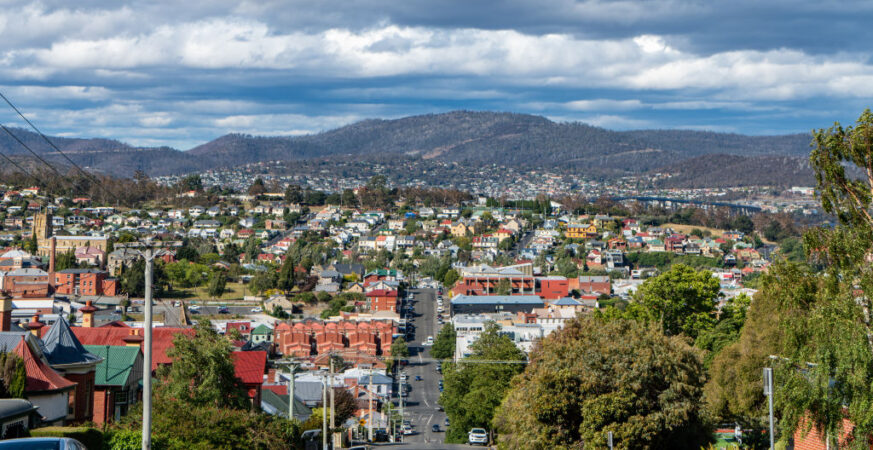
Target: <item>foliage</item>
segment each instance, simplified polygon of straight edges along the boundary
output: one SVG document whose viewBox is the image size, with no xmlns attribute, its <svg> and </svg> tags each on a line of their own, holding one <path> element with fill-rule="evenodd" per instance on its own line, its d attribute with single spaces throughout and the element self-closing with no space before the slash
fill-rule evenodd
<svg viewBox="0 0 873 450">
<path fill-rule="evenodd" d="M 507 295 L 511 294 L 511 288 L 512 290 L 511 282 L 506 278 L 501 278 L 499 282 L 497 283 L 496 292 L 499 295 Z"/>
<path fill-rule="evenodd" d="M 243 409 L 225 408 L 212 405 L 202 405 L 194 407 L 183 401 L 167 397 L 165 392 L 156 391 L 153 403 L 152 427 L 153 433 L 152 441 L 154 449 L 180 450 L 189 449 L 200 450 L 223 449 L 276 449 L 299 448 L 300 429 L 299 422 L 275 416 L 252 412 Z M 109 441 L 112 449 L 141 449 L 140 433 L 141 423 L 141 409 L 134 406 L 129 414 L 118 427 L 111 430 L 109 434 Z"/>
<path fill-rule="evenodd" d="M 655 323 L 664 334 L 671 336 L 681 334 L 696 339 L 700 333 L 710 329 L 716 324 L 716 301 L 721 292 L 718 280 L 709 271 L 698 271 L 688 266 L 677 264 L 668 271 L 645 281 L 636 292 L 634 299 L 620 316 L 646 322 Z"/>
<path fill-rule="evenodd" d="M 232 349 L 228 340 L 215 331 L 208 320 L 201 320 L 197 325 L 193 336 L 178 334 L 173 340 L 173 346 L 167 352 L 174 362 L 170 365 L 160 367 L 158 373 L 159 383 L 156 390 L 161 391 L 166 397 L 187 403 L 193 407 L 210 406 L 241 409 L 246 408 L 248 401 L 247 395 L 235 375 L 234 365 L 231 356 Z"/>
<path fill-rule="evenodd" d="M 208 289 L 208 293 L 212 298 L 216 298 L 220 297 L 225 293 L 226 289 L 227 278 L 225 272 L 220 270 L 219 271 L 213 272 L 210 278 Z"/>
<path fill-rule="evenodd" d="M 0 355 L 0 398 L 24 398 L 26 383 L 26 369 L 23 360 L 13 353 L 9 352 L 2 352 Z"/>
<path fill-rule="evenodd" d="M 662 271 L 667 269 L 674 264 L 683 264 L 691 267 L 700 268 L 707 268 L 720 267 L 723 265 L 721 260 L 709 257 L 697 255 L 680 255 L 670 252 L 630 252 L 626 254 L 626 261 L 631 264 L 638 267 L 654 267 Z"/>
<path fill-rule="evenodd" d="M 55 270 L 60 271 L 68 269 L 77 268 L 78 266 L 76 259 L 75 254 L 73 250 L 69 250 L 69 251 L 57 254 L 55 260 Z"/>
<path fill-rule="evenodd" d="M 455 353 L 456 339 L 456 332 L 453 326 L 450 324 L 441 328 L 434 341 L 434 343 L 431 349 L 431 356 L 437 359 L 452 359 Z"/>
<path fill-rule="evenodd" d="M 709 378 L 704 391 L 707 406 L 715 418 L 721 421 L 735 421 L 747 426 L 760 428 L 767 413 L 767 406 L 762 391 L 762 369 L 773 363 L 768 356 L 778 354 L 783 345 L 783 330 L 780 323 L 781 317 L 780 303 L 790 298 L 811 298 L 816 288 L 810 273 L 802 271 L 801 266 L 788 264 L 775 264 L 764 278 L 762 289 L 755 297 L 748 310 L 746 322 L 737 341 L 728 345 L 716 354 L 709 369 Z"/>
<path fill-rule="evenodd" d="M 389 368 L 395 364 L 398 361 L 405 359 L 409 357 L 409 350 L 408 345 L 406 341 L 403 337 L 398 337 L 392 341 L 390 349 L 391 356 Z"/>
<path fill-rule="evenodd" d="M 738 340 L 742 329 L 745 323 L 748 310 L 751 300 L 746 294 L 742 294 L 730 300 L 726 305 L 721 308 L 718 317 L 718 321 L 714 327 L 701 332 L 695 342 L 695 346 L 706 351 L 704 358 L 704 367 L 709 368 L 715 355 L 725 347 Z"/>
<path fill-rule="evenodd" d="M 454 269 L 449 269 L 445 274 L 442 280 L 443 285 L 448 289 L 455 285 L 455 284 L 460 278 L 459 273 Z"/>
<path fill-rule="evenodd" d="M 121 277 L 121 290 L 133 297 L 144 297 L 145 285 L 145 261 L 142 259 L 137 259 L 130 267 L 123 270 Z M 153 296 L 158 297 L 163 296 L 167 282 L 167 277 L 163 269 L 163 264 L 155 263 L 153 266 Z"/>
<path fill-rule="evenodd" d="M 262 295 L 265 291 L 275 288 L 277 276 L 276 271 L 268 270 L 267 271 L 257 272 L 250 281 L 249 286 L 249 290 L 256 295 Z"/>
<path fill-rule="evenodd" d="M 465 442 L 468 430 L 475 427 L 489 428 L 495 411 L 509 389 L 512 378 L 523 370 L 523 364 L 488 364 L 464 363 L 464 361 L 477 360 L 523 361 L 527 358 L 506 335 L 500 335 L 498 325 L 489 323 L 476 342 L 471 345 L 472 355 L 457 364 L 444 364 L 445 388 L 440 398 L 440 403 L 445 409 L 451 424 L 446 434 L 448 442 Z"/>
<path fill-rule="evenodd" d="M 698 351 L 687 344 L 685 338 L 664 336 L 656 329 L 641 323 L 625 320 L 604 322 L 592 316 L 571 321 L 563 329 L 548 336 L 532 352 L 530 365 L 513 383 L 494 420 L 502 448 L 606 448 L 606 430 L 614 433 L 615 449 L 699 448 L 710 439 L 700 401 L 705 376 Z"/>
</svg>

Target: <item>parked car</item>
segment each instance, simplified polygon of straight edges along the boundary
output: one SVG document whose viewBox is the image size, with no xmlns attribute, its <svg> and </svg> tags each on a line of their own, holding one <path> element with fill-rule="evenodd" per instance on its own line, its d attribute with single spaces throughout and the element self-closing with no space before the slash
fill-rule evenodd
<svg viewBox="0 0 873 450">
<path fill-rule="evenodd" d="M 75 439 L 58 437 L 41 437 L 39 438 L 23 438 L 0 441 L 0 449 L 7 450 L 88 450 L 82 443 Z"/>
<path fill-rule="evenodd" d="M 253 313 L 261 313 L 263 312 L 262 308 L 258 307 L 256 307 L 249 310 Z"/>
<path fill-rule="evenodd" d="M 433 424 L 432 429 L 433 432 L 439 432 L 441 431 L 439 425 L 440 424 Z"/>
<path fill-rule="evenodd" d="M 468 436 L 468 444 L 472 444 L 488 445 L 488 434 L 486 430 L 481 428 L 474 428 L 469 431 Z"/>
<path fill-rule="evenodd" d="M 434 340 L 433 336 L 428 336 L 424 344 L 426 346 L 432 346 L 434 342 Z"/>
<path fill-rule="evenodd" d="M 226 307 L 228 306 L 221 305 L 223 306 L 219 306 L 218 311 L 219 314 L 229 314 L 229 309 Z"/>
</svg>

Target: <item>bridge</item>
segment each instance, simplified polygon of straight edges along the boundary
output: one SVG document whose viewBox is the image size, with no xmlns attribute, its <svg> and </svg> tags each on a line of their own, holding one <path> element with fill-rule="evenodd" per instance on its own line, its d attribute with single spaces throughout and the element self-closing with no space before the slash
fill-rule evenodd
<svg viewBox="0 0 873 450">
<path fill-rule="evenodd" d="M 686 205 L 697 206 L 704 210 L 712 208 L 725 207 L 730 209 L 734 212 L 749 215 L 762 212 L 762 208 L 756 206 L 725 202 L 699 200 L 649 196 L 617 196 L 610 198 L 615 201 L 634 200 L 651 205 L 662 207 L 666 209 L 672 209 L 677 207 L 677 205 Z"/>
</svg>

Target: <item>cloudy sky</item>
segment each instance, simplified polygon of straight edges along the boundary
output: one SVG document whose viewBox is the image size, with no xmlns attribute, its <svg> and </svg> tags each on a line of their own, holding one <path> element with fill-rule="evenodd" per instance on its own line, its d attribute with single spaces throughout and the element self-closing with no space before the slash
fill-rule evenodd
<svg viewBox="0 0 873 450">
<path fill-rule="evenodd" d="M 873 100 L 873 1 L 735 0 L 730 1 L 416 0 L 225 1 L 187 2 L 157 0 L 129 2 L 102 0 L 0 1 L 0 89 L 44 131 L 64 136 L 116 138 L 136 145 L 167 145 L 185 149 L 232 131 L 263 135 L 288 135 L 317 132 L 366 118 L 389 118 L 459 109 L 506 111 L 540 114 L 557 121 L 580 121 L 613 129 L 680 128 L 763 134 L 798 132 L 855 120 Z M 2 108 L 0 118 L 5 124 L 20 125 L 9 108 Z"/>
</svg>

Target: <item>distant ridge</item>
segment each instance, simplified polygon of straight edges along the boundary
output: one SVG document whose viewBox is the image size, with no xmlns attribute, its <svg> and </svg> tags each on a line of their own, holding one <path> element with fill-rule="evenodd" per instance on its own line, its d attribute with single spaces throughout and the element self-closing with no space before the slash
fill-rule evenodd
<svg viewBox="0 0 873 450">
<path fill-rule="evenodd" d="M 803 134 L 772 136 L 756 136 L 688 130 L 654 130 L 614 131 L 579 123 L 557 123 L 540 116 L 494 112 L 455 111 L 446 113 L 421 115 L 392 120 L 370 119 L 314 135 L 291 137 L 266 137 L 237 134 L 228 134 L 184 152 L 170 148 L 136 148 L 115 140 L 52 138 L 55 143 L 78 163 L 93 170 L 117 176 L 131 176 L 136 169 L 153 176 L 184 173 L 265 161 L 306 159 L 343 155 L 365 159 L 377 156 L 381 162 L 393 154 L 471 164 L 497 164 L 516 167 L 573 169 L 600 176 L 631 175 L 669 168 L 680 171 L 683 164 L 696 171 L 719 167 L 705 164 L 707 155 L 732 155 L 741 157 L 746 167 L 805 159 L 809 151 L 810 136 Z M 23 130 L 14 131 L 38 152 L 52 158 L 52 150 L 34 134 Z M 0 139 L 0 149 L 8 154 L 23 155 L 27 152 L 5 134 Z M 791 161 L 792 171 L 803 170 L 798 165 Z M 706 173 L 698 173 L 690 175 L 689 181 Z M 724 178 L 731 174 L 709 174 Z"/>
</svg>

